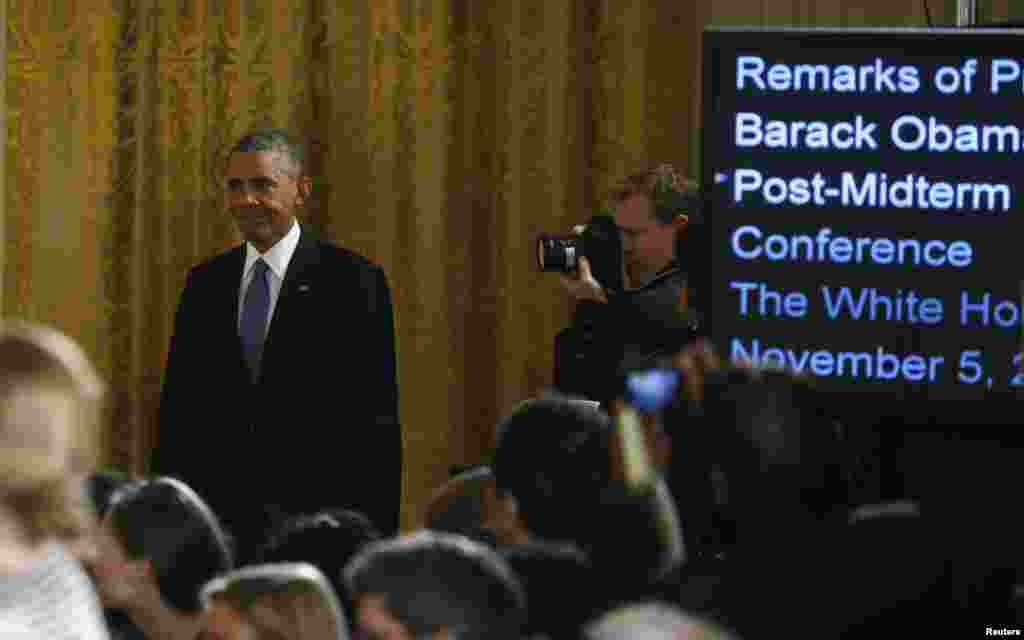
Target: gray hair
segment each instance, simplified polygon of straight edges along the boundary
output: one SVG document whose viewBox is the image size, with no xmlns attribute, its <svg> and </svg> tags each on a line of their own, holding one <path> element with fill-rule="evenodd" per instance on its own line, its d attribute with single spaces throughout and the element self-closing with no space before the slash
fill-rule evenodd
<svg viewBox="0 0 1024 640">
<path fill-rule="evenodd" d="M 349 593 L 356 604 L 366 595 L 382 596 L 388 612 L 414 636 L 428 635 L 443 627 L 464 640 L 511 640 L 519 637 L 526 615 L 526 597 L 519 581 L 503 558 L 496 551 L 462 536 L 423 530 L 368 545 L 346 566 L 344 576 Z"/>
<path fill-rule="evenodd" d="M 657 602 L 627 604 L 604 614 L 584 627 L 584 637 L 588 640 L 736 640 L 733 636 L 711 623 L 686 613 L 674 605 Z"/>
<path fill-rule="evenodd" d="M 242 136 L 231 149 L 227 157 L 236 152 L 277 152 L 284 161 L 279 166 L 283 172 L 293 177 L 303 175 L 305 170 L 304 150 L 301 144 L 294 142 L 284 130 L 268 128 L 251 130 Z"/>
<path fill-rule="evenodd" d="M 275 563 L 249 566 L 231 571 L 208 582 L 201 591 L 201 600 L 206 608 L 216 599 L 222 599 L 243 612 L 256 600 L 266 595 L 281 591 L 293 586 L 298 586 L 317 595 L 321 611 L 333 620 L 337 640 L 349 640 L 347 620 L 337 595 L 322 572 L 313 565 L 306 563 Z"/>
</svg>

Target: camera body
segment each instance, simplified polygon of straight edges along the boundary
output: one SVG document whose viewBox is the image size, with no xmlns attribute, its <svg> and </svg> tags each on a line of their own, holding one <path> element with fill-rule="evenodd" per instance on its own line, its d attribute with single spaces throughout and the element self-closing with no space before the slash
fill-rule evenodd
<svg viewBox="0 0 1024 640">
<path fill-rule="evenodd" d="M 567 234 L 543 233 L 539 235 L 537 242 L 537 263 L 541 271 L 550 272 L 574 273 L 578 269 L 579 257 L 586 257 L 590 263 L 594 277 L 610 295 L 624 290 L 622 248 L 621 235 L 613 217 L 609 215 L 596 215 L 586 224 L 576 228 L 575 232 Z"/>
</svg>

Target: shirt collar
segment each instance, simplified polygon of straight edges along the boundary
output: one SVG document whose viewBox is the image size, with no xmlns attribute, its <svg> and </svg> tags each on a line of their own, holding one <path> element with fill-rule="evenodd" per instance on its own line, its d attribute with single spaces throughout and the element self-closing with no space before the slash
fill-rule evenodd
<svg viewBox="0 0 1024 640">
<path fill-rule="evenodd" d="M 261 258 L 265 261 L 270 269 L 282 281 L 299 242 L 301 232 L 298 220 L 294 220 L 289 232 L 263 255 L 250 243 L 246 241 L 246 254 L 245 267 L 243 273 L 247 275 L 255 262 Z"/>
</svg>

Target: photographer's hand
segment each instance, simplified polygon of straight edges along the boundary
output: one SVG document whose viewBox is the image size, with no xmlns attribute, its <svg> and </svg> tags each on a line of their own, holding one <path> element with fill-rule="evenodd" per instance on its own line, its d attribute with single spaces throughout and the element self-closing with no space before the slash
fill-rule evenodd
<svg viewBox="0 0 1024 640">
<path fill-rule="evenodd" d="M 604 303 L 608 302 L 607 296 L 602 286 L 593 276 L 589 262 L 586 257 L 579 257 L 579 267 L 573 278 L 562 274 L 558 274 L 563 288 L 578 301 L 589 300 Z"/>
<path fill-rule="evenodd" d="M 704 381 L 708 372 L 722 370 L 727 366 L 706 340 L 701 340 L 689 346 L 674 356 L 673 363 L 681 372 L 685 387 L 686 395 L 690 400 L 699 404 L 703 401 Z"/>
</svg>

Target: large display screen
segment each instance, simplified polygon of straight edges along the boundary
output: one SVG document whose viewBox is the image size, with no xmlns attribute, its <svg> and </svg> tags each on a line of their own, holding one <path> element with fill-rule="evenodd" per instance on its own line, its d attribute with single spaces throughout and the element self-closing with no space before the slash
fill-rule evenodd
<svg viewBox="0 0 1024 640">
<path fill-rule="evenodd" d="M 704 33 L 703 180 L 709 189 L 707 217 L 711 233 L 710 333 L 717 346 L 732 358 L 764 366 L 782 366 L 818 377 L 824 387 L 838 391 L 912 391 L 917 399 L 971 399 L 1024 386 L 1021 370 L 1021 304 L 1024 257 L 1024 31 L 890 30 L 709 29 Z"/>
</svg>

